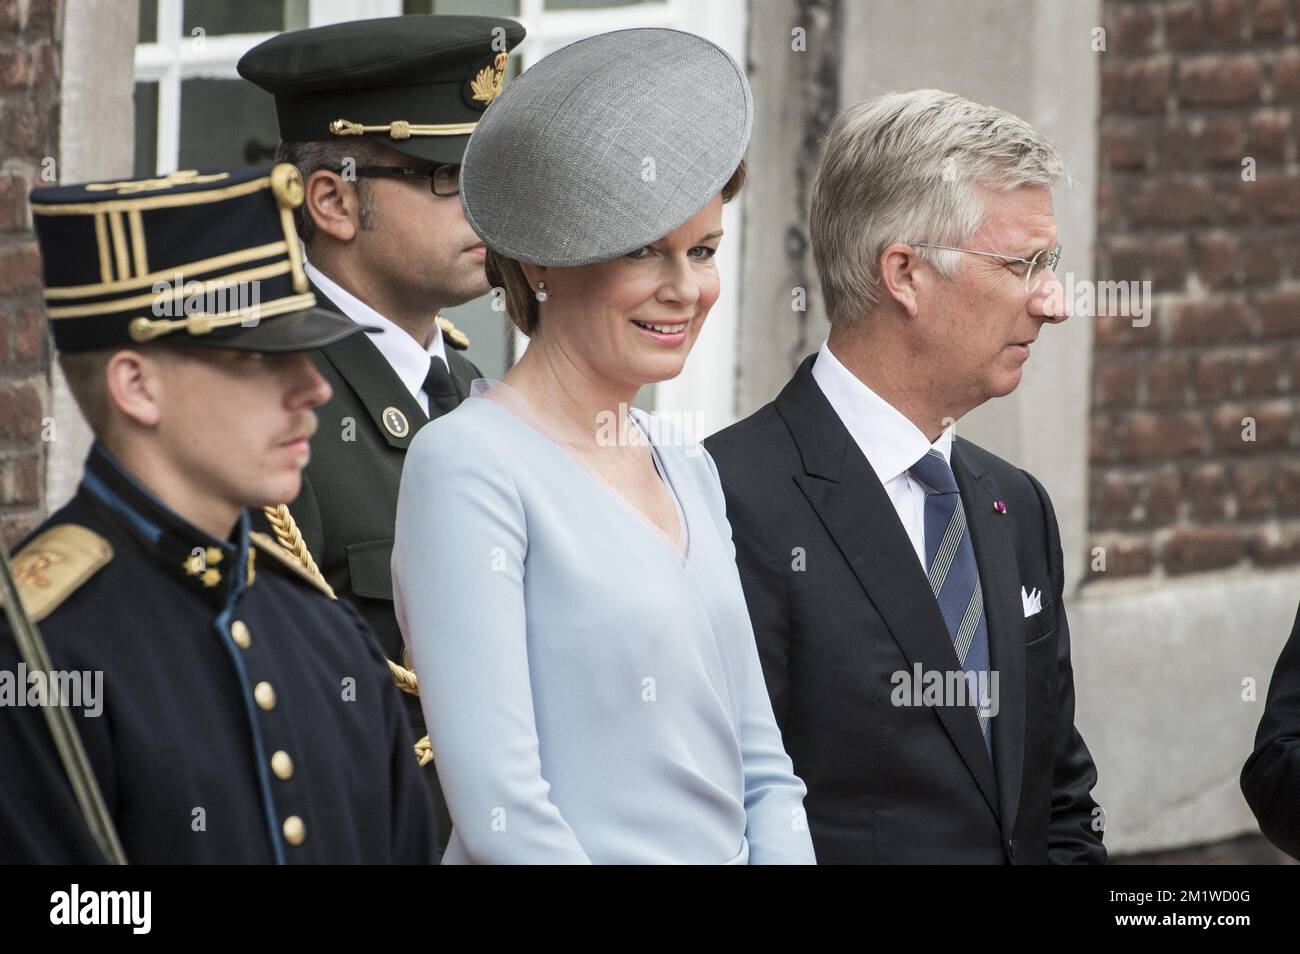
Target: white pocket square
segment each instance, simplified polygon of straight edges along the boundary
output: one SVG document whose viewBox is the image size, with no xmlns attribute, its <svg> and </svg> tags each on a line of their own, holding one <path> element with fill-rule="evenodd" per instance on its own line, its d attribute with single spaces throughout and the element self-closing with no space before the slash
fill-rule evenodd
<svg viewBox="0 0 1300 954">
<path fill-rule="evenodd" d="M 1040 590 L 1036 588 L 1031 592 L 1027 592 L 1023 586 L 1021 592 L 1024 615 L 1026 618 L 1035 615 L 1041 611 L 1041 594 Z"/>
</svg>

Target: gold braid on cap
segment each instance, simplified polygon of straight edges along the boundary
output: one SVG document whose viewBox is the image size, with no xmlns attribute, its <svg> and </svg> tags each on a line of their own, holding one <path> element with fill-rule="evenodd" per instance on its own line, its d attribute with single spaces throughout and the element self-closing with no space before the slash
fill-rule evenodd
<svg viewBox="0 0 1300 954">
<path fill-rule="evenodd" d="M 443 124 L 417 124 L 404 120 L 395 120 L 388 123 L 376 124 L 367 124 L 356 122 L 343 118 L 338 118 L 329 123 L 329 132 L 336 136 L 360 136 L 371 132 L 387 133 L 392 140 L 405 140 L 415 136 L 460 136 L 472 134 L 478 121 Z"/>
<path fill-rule="evenodd" d="M 317 566 L 287 505 L 281 504 L 267 507 L 262 508 L 280 546 L 294 556 L 309 576 L 316 580 L 330 592 L 332 598 L 336 598 L 332 589 Z M 418 678 L 414 671 L 387 659 L 387 663 L 395 683 L 400 690 L 411 695 L 419 696 Z M 414 744 L 414 751 L 421 766 L 428 764 L 433 758 L 429 736 L 427 735 Z"/>
</svg>

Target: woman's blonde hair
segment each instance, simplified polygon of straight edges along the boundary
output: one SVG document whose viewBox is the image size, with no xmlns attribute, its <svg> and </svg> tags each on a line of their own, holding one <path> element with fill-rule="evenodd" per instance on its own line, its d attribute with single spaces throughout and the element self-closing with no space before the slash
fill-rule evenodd
<svg viewBox="0 0 1300 954">
<path fill-rule="evenodd" d="M 487 252 L 485 268 L 488 279 L 494 289 L 503 289 L 507 314 L 513 324 L 524 336 L 533 337 L 540 318 L 539 304 L 520 263 L 516 260 L 500 254 L 489 248 Z M 742 189 L 746 178 L 746 167 L 743 159 L 721 191 L 721 196 L 724 203 L 731 201 Z"/>
</svg>

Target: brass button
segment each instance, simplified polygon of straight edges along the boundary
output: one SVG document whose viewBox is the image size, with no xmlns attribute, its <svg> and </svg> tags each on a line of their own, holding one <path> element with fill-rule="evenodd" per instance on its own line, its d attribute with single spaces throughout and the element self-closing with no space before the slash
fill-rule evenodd
<svg viewBox="0 0 1300 954">
<path fill-rule="evenodd" d="M 295 846 L 300 845 L 305 839 L 305 826 L 302 820 L 299 816 L 294 815 L 289 817 L 284 821 L 282 829 L 285 839 L 290 845 Z"/>
<path fill-rule="evenodd" d="M 231 626 L 231 635 L 236 644 L 242 649 L 247 650 L 251 645 L 251 634 L 249 629 L 245 623 L 241 620 L 235 620 Z"/>
<path fill-rule="evenodd" d="M 287 780 L 293 776 L 293 763 L 291 757 L 285 752 L 281 750 L 274 753 L 271 759 L 271 767 L 275 775 L 282 780 Z"/>
<path fill-rule="evenodd" d="M 263 681 L 257 684 L 254 688 L 254 698 L 259 707 L 265 711 L 271 711 L 276 706 L 276 695 L 274 690 L 269 682 Z"/>
</svg>

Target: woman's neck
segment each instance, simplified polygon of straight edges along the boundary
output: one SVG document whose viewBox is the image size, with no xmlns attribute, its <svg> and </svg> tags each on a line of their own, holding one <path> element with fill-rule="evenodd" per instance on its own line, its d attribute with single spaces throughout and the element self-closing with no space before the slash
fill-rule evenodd
<svg viewBox="0 0 1300 954">
<path fill-rule="evenodd" d="M 636 387 L 619 387 L 575 361 L 562 348 L 552 347 L 540 338 L 531 343 L 523 356 L 502 380 L 523 396 L 535 414 L 565 440 L 575 446 L 593 447 L 602 443 L 601 435 L 607 433 L 609 424 L 617 425 L 627 413 L 637 393 Z"/>
</svg>

